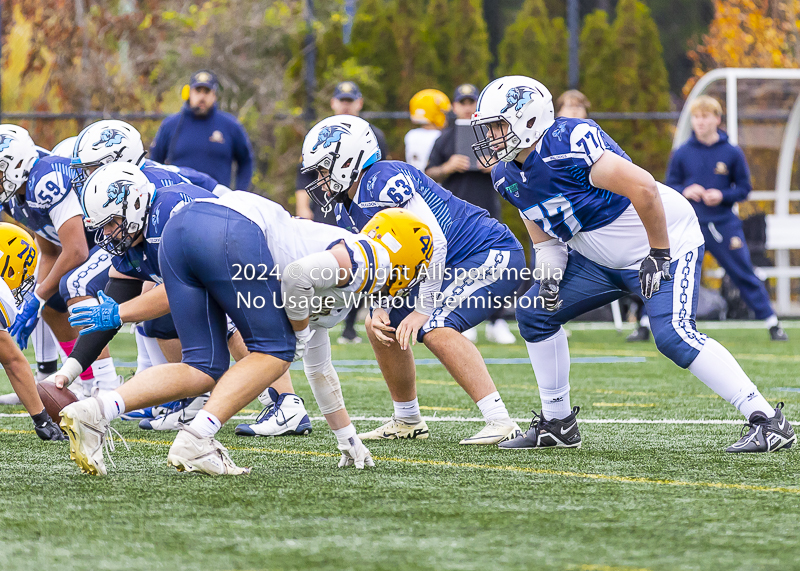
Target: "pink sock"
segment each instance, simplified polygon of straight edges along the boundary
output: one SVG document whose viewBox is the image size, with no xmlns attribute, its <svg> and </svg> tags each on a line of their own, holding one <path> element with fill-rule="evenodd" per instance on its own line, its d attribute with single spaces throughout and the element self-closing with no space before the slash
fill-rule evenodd
<svg viewBox="0 0 800 571">
<path fill-rule="evenodd" d="M 64 352 L 69 356 L 71 353 L 77 341 L 77 339 L 71 341 L 65 342 L 58 342 Z M 91 367 L 88 367 L 84 372 L 80 374 L 80 378 L 85 381 L 95 378 Z"/>
</svg>

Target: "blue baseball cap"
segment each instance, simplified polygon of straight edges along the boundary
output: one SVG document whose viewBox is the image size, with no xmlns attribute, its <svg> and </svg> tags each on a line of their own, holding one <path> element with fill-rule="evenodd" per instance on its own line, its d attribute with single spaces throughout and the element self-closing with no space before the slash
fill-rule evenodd
<svg viewBox="0 0 800 571">
<path fill-rule="evenodd" d="M 192 89 L 200 87 L 205 87 L 215 92 L 219 84 L 216 76 L 213 72 L 206 70 L 201 70 L 194 73 L 191 78 L 189 84 Z"/>
<path fill-rule="evenodd" d="M 479 92 L 475 85 L 469 84 L 462 84 L 456 88 L 454 96 L 453 101 L 459 102 L 465 99 L 472 99 L 473 101 L 477 101 L 479 96 Z"/>
<path fill-rule="evenodd" d="M 358 85 L 351 81 L 346 81 L 338 83 L 334 91 L 333 98 L 341 100 L 354 100 L 362 98 L 362 94 L 357 86 Z"/>
</svg>

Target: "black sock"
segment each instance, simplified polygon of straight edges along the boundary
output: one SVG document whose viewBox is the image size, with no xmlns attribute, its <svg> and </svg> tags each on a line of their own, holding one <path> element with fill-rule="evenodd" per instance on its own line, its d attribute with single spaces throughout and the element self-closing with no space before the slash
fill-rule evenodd
<svg viewBox="0 0 800 571">
<path fill-rule="evenodd" d="M 45 408 L 41 412 L 35 415 L 31 415 L 32 420 L 36 426 L 40 426 L 44 424 L 50 419 L 49 415 Z"/>
<path fill-rule="evenodd" d="M 48 374 L 48 375 L 56 373 L 58 369 L 57 360 L 42 362 L 37 362 L 37 370 L 39 373 Z"/>
</svg>

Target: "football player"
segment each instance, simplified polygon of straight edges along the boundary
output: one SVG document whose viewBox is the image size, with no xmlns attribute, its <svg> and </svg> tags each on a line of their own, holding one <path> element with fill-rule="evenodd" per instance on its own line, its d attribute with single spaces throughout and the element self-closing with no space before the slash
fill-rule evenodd
<svg viewBox="0 0 800 571">
<path fill-rule="evenodd" d="M 49 416 L 37 392 L 35 381 L 29 363 L 8 332 L 8 327 L 15 321 L 17 306 L 35 283 L 34 273 L 38 262 L 37 252 L 33 239 L 20 227 L 7 223 L 0 223 L 0 267 L 2 267 L 2 279 L 0 283 L 0 362 L 21 402 L 32 418 L 36 433 L 43 440 L 63 440 L 67 438 Z M 0 159 L 0 169 L 9 167 L 4 161 Z"/>
<path fill-rule="evenodd" d="M 303 171 L 317 173 L 317 180 L 306 188 L 312 198 L 324 209 L 335 207 L 338 225 L 355 232 L 363 228 L 368 220 L 387 207 L 405 207 L 426 222 L 433 234 L 434 246 L 430 275 L 411 294 L 416 303 L 394 308 L 374 308 L 366 323 L 368 335 L 394 403 L 394 414 L 388 423 L 360 436 L 364 439 L 425 439 L 430 431 L 421 416 L 416 390 L 415 360 L 409 345 L 420 340 L 429 348 L 479 407 L 487 424 L 476 435 L 461 440 L 461 444 L 495 444 L 520 431 L 512 421 L 477 348 L 460 333 L 476 326 L 496 312 L 493 299 L 510 297 L 521 282 L 525 259 L 522 247 L 507 227 L 491 218 L 485 210 L 458 199 L 414 166 L 398 161 L 379 161 L 380 153 L 373 131 L 364 119 L 348 116 L 334 116 L 318 123 L 306 136 L 303 147 Z"/>
<path fill-rule="evenodd" d="M 499 445 L 505 449 L 580 447 L 581 439 L 576 418 L 579 408 L 570 406 L 569 351 L 563 324 L 585 312 L 608 303 L 628 293 L 642 291 L 657 348 L 680 367 L 687 369 L 748 418 L 748 433 L 726 450 L 730 452 L 767 452 L 791 447 L 797 437 L 782 412 L 782 402 L 774 410 L 725 347 L 695 329 L 695 323 L 704 241 L 694 210 L 680 194 L 654 180 L 651 174 L 632 163 L 627 154 L 593 120 L 560 118 L 555 120 L 551 94 L 539 81 L 523 76 L 509 76 L 492 81 L 481 93 L 472 122 L 478 142 L 472 147 L 483 166 L 495 165 L 492 172 L 495 189 L 519 210 L 536 248 L 536 262 L 543 279 L 529 290 L 516 309 L 521 333 L 526 342 L 542 401 L 542 413 L 535 416 L 528 433 Z M 540 295 L 543 305 L 531 302 Z"/>
<path fill-rule="evenodd" d="M 170 339 L 167 345 L 169 359 L 163 358 L 160 362 L 180 362 L 181 346 L 163 286 L 143 289 L 143 282 L 161 284 L 163 280 L 159 263 L 159 251 L 163 229 L 173 213 L 194 200 L 217 198 L 212 192 L 187 183 L 177 183 L 158 187 L 148 175 L 160 169 L 147 167 L 143 169 L 129 163 L 115 162 L 96 169 L 83 186 L 81 200 L 86 228 L 97 233 L 96 242 L 109 259 L 105 292 L 99 292 L 97 303 L 75 307 L 70 322 L 77 326 L 85 326 L 71 355 L 53 378 L 59 386 L 70 384 L 86 369 L 115 335 L 121 323 L 112 323 L 113 329 L 101 329 L 102 323 L 108 325 L 110 316 L 119 314 L 127 323 L 144 322 L 146 338 Z M 274 414 L 258 423 L 260 434 L 273 436 L 310 433 L 310 422 L 302 422 L 306 412 L 286 373 L 272 388 L 278 392 L 260 398 Z M 139 426 L 144 429 L 175 430 L 179 424 L 190 421 L 207 400 L 205 396 L 192 396 L 143 413 L 126 416 L 126 419 L 141 419 Z M 285 399 L 289 399 L 284 414 L 291 408 L 297 419 L 294 423 L 277 423 L 277 416 Z M 230 332 L 231 347 L 237 360 L 246 354 L 240 335 Z M 158 348 L 145 345 L 144 349 L 152 365 Z"/>
<path fill-rule="evenodd" d="M 159 257 L 164 283 L 183 348 L 183 362 L 150 368 L 115 391 L 68 406 L 61 413 L 78 463 L 86 472 L 104 474 L 103 445 L 110 421 L 130 407 L 136 408 L 212 390 L 210 399 L 191 423 L 180 430 L 170 450 L 167 461 L 179 469 L 210 474 L 244 474 L 250 470 L 236 466 L 215 436 L 221 426 L 287 370 L 292 360 L 298 360 L 316 336 L 309 323 L 311 315 L 307 304 L 312 297 L 333 300 L 324 304 L 326 310 L 343 318 L 348 308 L 343 290 L 351 292 L 398 294 L 412 285 L 431 256 L 430 233 L 423 223 L 389 216 L 369 227 L 371 238 L 306 220 L 293 218 L 279 205 L 249 192 L 232 192 L 216 201 L 200 200 L 189 203 L 172 216 L 162 232 Z M 342 455 L 339 466 L 355 465 L 359 469 L 373 464 L 369 452 L 357 436 L 346 412 L 335 371 L 313 359 L 316 370 L 308 375 L 317 400 L 337 438 Z M 232 318 L 250 353 L 230 368 L 226 343 L 226 315 Z M 330 352 L 328 341 L 316 344 L 319 355 Z M 113 320 L 119 322 L 119 315 L 115 310 Z"/>
</svg>

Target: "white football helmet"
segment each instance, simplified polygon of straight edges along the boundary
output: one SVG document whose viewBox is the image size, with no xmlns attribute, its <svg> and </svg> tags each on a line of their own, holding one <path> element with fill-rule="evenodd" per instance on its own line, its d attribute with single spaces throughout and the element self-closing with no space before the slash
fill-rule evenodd
<svg viewBox="0 0 800 571">
<path fill-rule="evenodd" d="M 56 145 L 50 152 L 51 155 L 67 158 L 71 159 L 76 141 L 78 137 L 76 136 L 72 136 L 63 140 Z"/>
<path fill-rule="evenodd" d="M 305 188 L 309 195 L 322 208 L 323 212 L 329 212 L 337 200 L 341 200 L 355 181 L 361 171 L 381 159 L 381 154 L 376 137 L 368 122 L 358 117 L 349 115 L 339 115 L 322 120 L 313 127 L 306 136 L 303 144 L 302 155 L 303 160 L 301 173 L 317 173 L 317 179 Z M 319 169 L 328 170 L 327 175 L 323 176 L 319 175 Z"/>
<path fill-rule="evenodd" d="M 471 121 L 478 142 L 473 145 L 473 152 L 484 167 L 489 167 L 501 160 L 507 162 L 514 160 L 521 150 L 534 146 L 554 121 L 554 111 L 551 92 L 542 84 L 531 78 L 523 76 L 506 76 L 495 80 L 485 87 L 479 97 L 476 110 Z M 504 135 L 501 130 L 501 122 L 506 122 L 507 131 Z"/>
<path fill-rule="evenodd" d="M 117 120 L 101 120 L 88 126 L 78 135 L 71 155 L 72 159 L 71 168 L 75 170 L 72 184 L 79 195 L 87 177 L 94 168 L 115 162 L 128 163 L 141 166 L 146 154 L 139 131 L 126 122 Z"/>
<path fill-rule="evenodd" d="M 92 173 L 86 181 L 80 199 L 84 215 L 84 225 L 89 230 L 96 230 L 96 244 L 113 255 L 121 256 L 130 248 L 133 243 L 145 230 L 150 207 L 155 194 L 155 187 L 138 166 L 126 163 L 113 163 L 101 167 Z M 103 227 L 116 218 L 117 225 L 113 232 L 106 234 Z"/>
<path fill-rule="evenodd" d="M 27 130 L 21 127 L 10 124 L 2 124 L 0 128 L 0 179 L 2 183 L 2 191 L 0 191 L 0 203 L 5 203 L 12 197 L 27 180 L 31 169 L 39 156 L 37 148 Z"/>
</svg>

